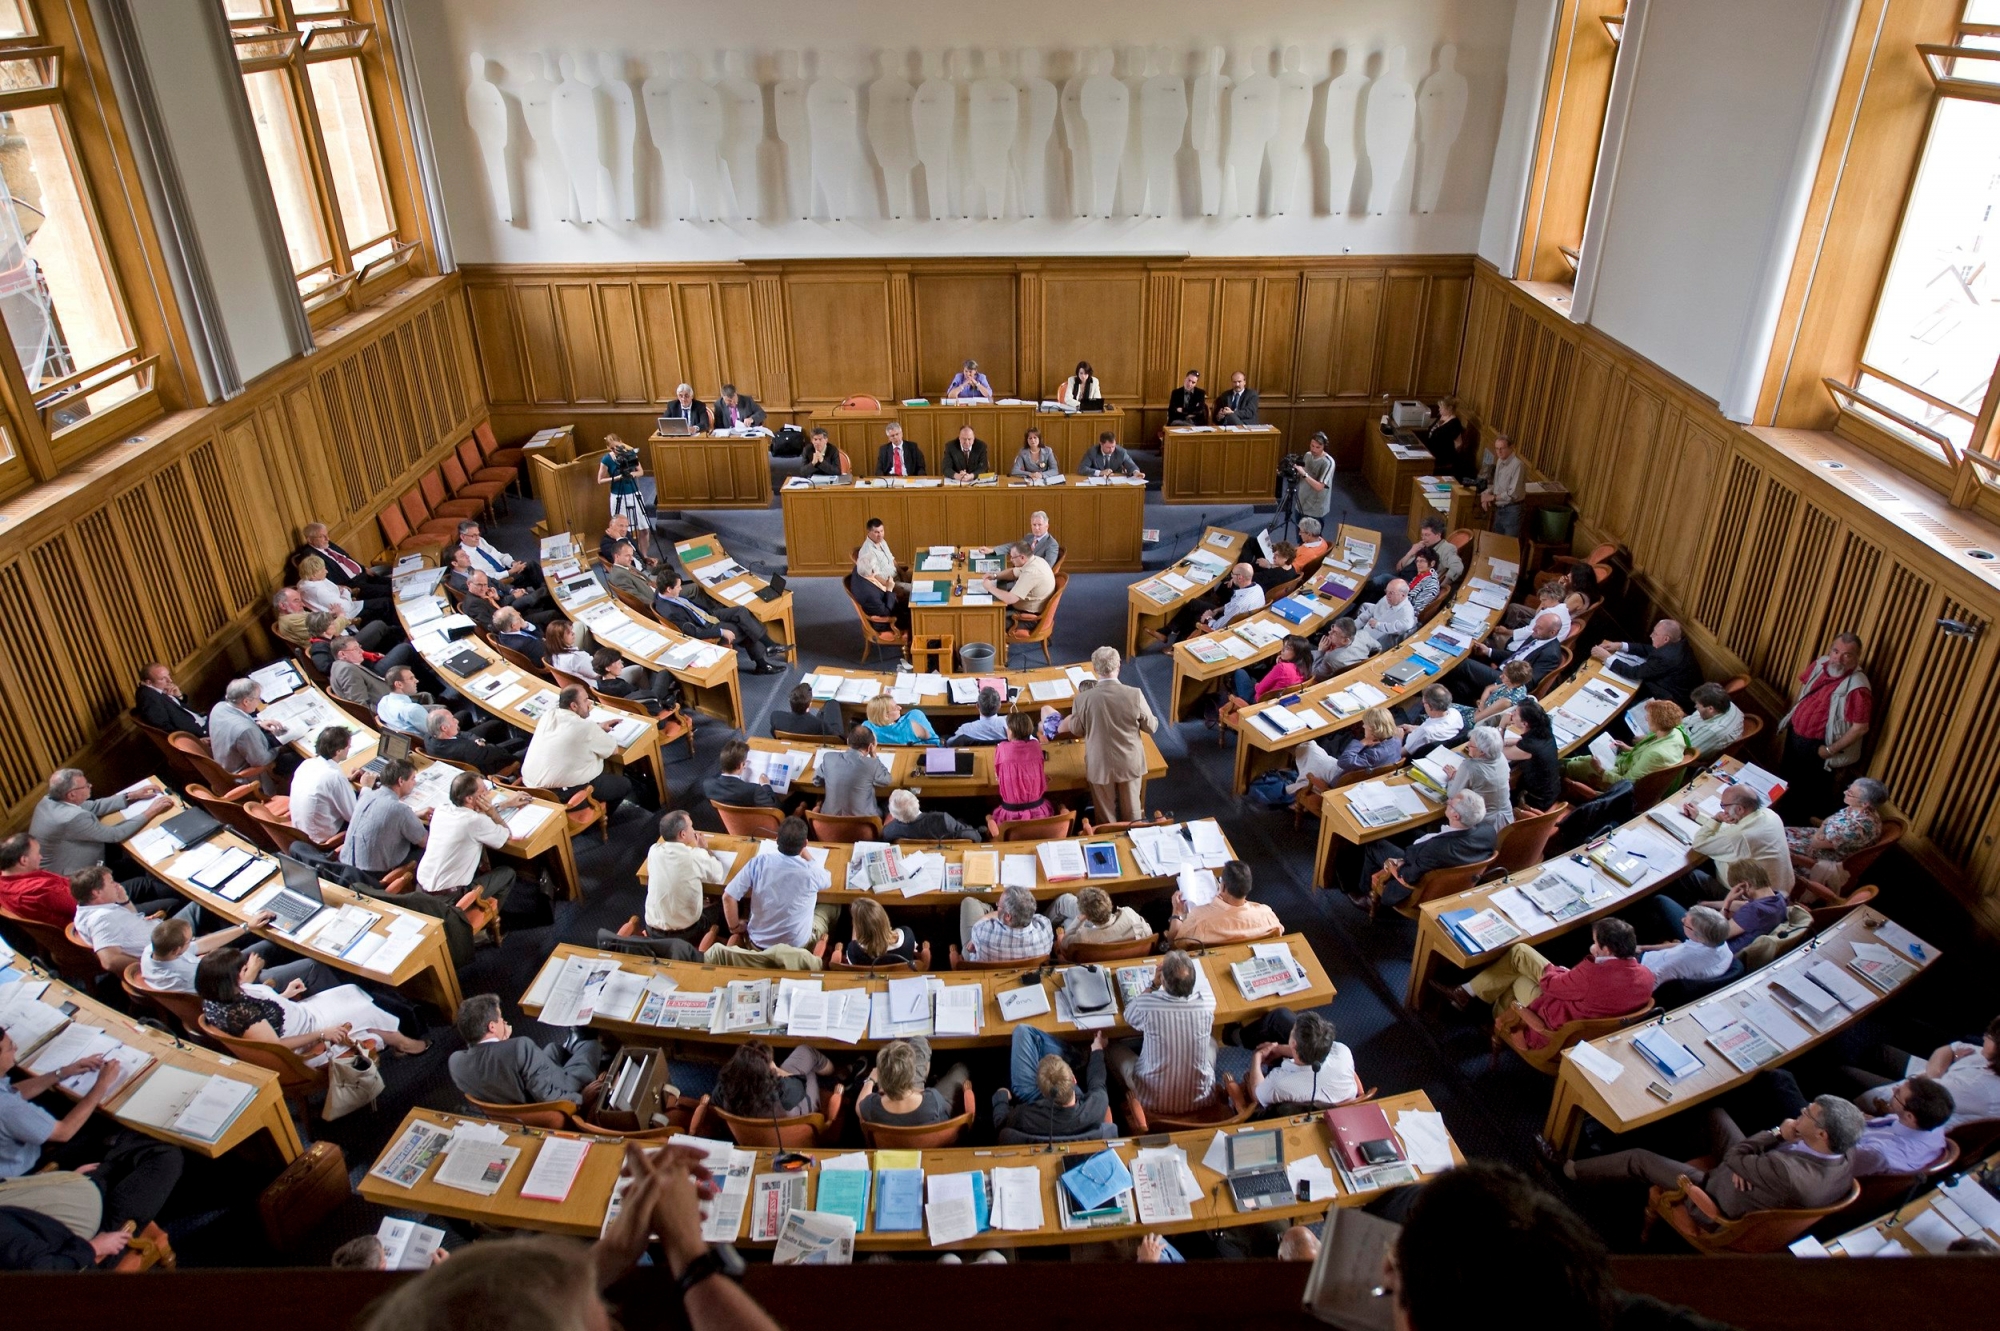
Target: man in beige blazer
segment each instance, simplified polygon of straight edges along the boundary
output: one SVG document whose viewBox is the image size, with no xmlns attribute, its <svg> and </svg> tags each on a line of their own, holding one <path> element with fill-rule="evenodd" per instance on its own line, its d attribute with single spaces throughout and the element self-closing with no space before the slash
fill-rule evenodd
<svg viewBox="0 0 2000 1331">
<path fill-rule="evenodd" d="M 1143 735 L 1157 730 L 1158 722 L 1140 689 L 1119 682 L 1120 655 L 1109 646 L 1097 649 L 1090 660 L 1096 682 L 1077 694 L 1070 717 L 1063 722 L 1060 731 L 1084 738 L 1086 774 L 1100 821 L 1134 821 L 1143 815 L 1141 795 L 1146 763 Z"/>
</svg>

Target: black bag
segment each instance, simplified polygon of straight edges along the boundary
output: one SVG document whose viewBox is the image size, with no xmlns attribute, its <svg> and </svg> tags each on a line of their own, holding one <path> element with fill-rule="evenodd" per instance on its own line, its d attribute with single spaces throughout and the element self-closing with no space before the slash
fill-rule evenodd
<svg viewBox="0 0 2000 1331">
<path fill-rule="evenodd" d="M 806 438 L 804 432 L 796 425 L 787 424 L 778 429 L 771 442 L 770 450 L 771 456 L 785 458 L 796 458 L 803 454 Z"/>
<path fill-rule="evenodd" d="M 502 929 L 507 932 L 547 927 L 554 924 L 554 915 L 549 889 L 540 877 L 520 873 L 501 903 Z"/>
</svg>

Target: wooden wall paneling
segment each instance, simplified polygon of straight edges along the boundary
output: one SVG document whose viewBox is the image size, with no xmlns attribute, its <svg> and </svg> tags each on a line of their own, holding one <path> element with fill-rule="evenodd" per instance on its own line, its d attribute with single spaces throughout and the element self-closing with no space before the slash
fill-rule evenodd
<svg viewBox="0 0 2000 1331">
<path fill-rule="evenodd" d="M 565 373 L 563 338 L 551 282 L 518 283 L 513 290 L 516 312 L 520 323 L 527 376 L 528 400 L 540 404 L 564 404 L 574 400 L 573 387 Z"/>
<path fill-rule="evenodd" d="M 429 322 L 439 355 L 439 365 L 432 372 L 441 382 L 459 433 L 468 432 L 476 422 L 485 418 L 487 403 L 480 386 L 482 381 L 474 351 L 467 307 L 453 292 L 446 291 L 429 308 L 427 316 L 421 308 L 410 316 L 414 322 Z"/>
<path fill-rule="evenodd" d="M 1216 284 L 1213 278 L 1184 278 L 1179 282 L 1173 345 L 1177 360 L 1187 368 L 1201 368 L 1211 404 L 1230 387 L 1230 371 L 1218 367 L 1212 353 L 1215 346 Z"/>
<path fill-rule="evenodd" d="M 1798 661 L 1817 653 L 1818 645 L 1807 641 L 1806 626 L 1813 621 L 1826 594 L 1826 573 L 1839 524 L 1836 518 L 1809 499 L 1801 504 L 1798 519 L 1783 553 L 1784 565 L 1777 582 L 1783 593 L 1773 596 L 1764 634 L 1750 662 L 1753 673 L 1778 687 Z"/>
<path fill-rule="evenodd" d="M 83 747 L 90 735 L 115 717 L 120 673 L 102 635 L 105 616 L 81 574 L 68 530 L 32 548 L 28 561 L 16 563 L 0 575 L 1 600 L 9 601 L 30 582 L 17 575 L 32 568 L 33 595 L 45 609 L 41 616 L 25 615 L 19 621 L 33 645 L 17 642 L 9 645 L 19 658 L 41 658 L 58 673 L 54 689 L 39 693 L 38 718 L 46 712 L 52 725 L 59 713 L 75 727 L 62 733 L 62 745 L 50 744 L 53 751 L 66 752 Z"/>
<path fill-rule="evenodd" d="M 1341 309 L 1347 278 L 1336 273 L 1302 273 L 1298 289 L 1297 334 L 1294 346 L 1294 390 L 1303 399 L 1323 398 L 1335 395 L 1337 354 L 1341 345 Z"/>
<path fill-rule="evenodd" d="M 791 277 L 787 283 L 793 385 L 799 401 L 822 406 L 835 405 L 851 393 L 869 393 L 887 402 L 894 400 L 889 285 L 885 277 L 860 275 L 848 278 Z"/>
<path fill-rule="evenodd" d="M 759 362 L 751 282 L 747 281 L 718 281 L 717 287 L 722 315 L 721 323 L 723 368 L 715 385 L 718 390 L 722 382 L 734 383 L 739 390 L 761 401 L 767 397 Z"/>
<path fill-rule="evenodd" d="M 1289 395 L 1288 373 L 1273 382 L 1265 382 L 1258 372 L 1259 352 L 1258 294 L 1262 283 L 1258 278 L 1222 276 L 1216 279 L 1212 345 L 1208 362 L 1216 367 L 1215 375 L 1226 383 L 1229 375 L 1241 369 L 1262 397 L 1281 400 Z"/>
<path fill-rule="evenodd" d="M 551 285 L 553 308 L 559 331 L 563 368 L 568 385 L 567 400 L 584 403 L 601 403 L 610 400 L 606 370 L 606 350 L 598 322 L 597 282 L 564 282 Z"/>
<path fill-rule="evenodd" d="M 1375 393 L 1378 377 L 1380 329 L 1383 307 L 1384 280 L 1379 276 L 1356 274 L 1348 277 L 1343 284 L 1339 323 L 1335 342 L 1331 392 L 1338 396 L 1365 396 Z"/>
<path fill-rule="evenodd" d="M 1077 359 L 1088 359 L 1114 394 L 1124 393 L 1143 381 L 1146 275 L 1140 271 L 1085 272 L 1048 272 L 1044 279 L 1043 344 L 1039 383 L 1052 389 L 1072 372 Z"/>
<path fill-rule="evenodd" d="M 1427 279 L 1422 276 L 1391 274 L 1383 282 L 1383 317 L 1380 324 L 1376 369 L 1372 391 L 1378 396 L 1395 396 L 1410 392 L 1417 381 L 1419 346 L 1426 303 Z"/>
<path fill-rule="evenodd" d="M 1177 273 L 1157 270 L 1148 272 L 1144 309 L 1144 342 L 1146 361 L 1142 380 L 1133 386 L 1132 399 L 1156 405 L 1157 422 L 1148 421 L 1142 437 L 1149 439 L 1155 435 L 1155 424 L 1164 425 L 1164 407 L 1174 389 L 1180 387 L 1188 369 L 1202 370 L 1204 387 L 1209 387 L 1207 366 L 1183 359 L 1177 339 L 1180 318 L 1181 278 Z M 1114 385 L 1111 397 L 1126 401 L 1126 390 Z"/>
<path fill-rule="evenodd" d="M 394 345 L 390 360 L 400 379 L 400 387 L 408 396 L 408 408 L 413 429 L 415 455 L 421 456 L 425 450 L 424 442 L 448 431 L 450 423 L 438 412 L 434 394 L 440 390 L 421 369 L 423 361 L 417 325 L 409 320 L 393 331 Z"/>
<path fill-rule="evenodd" d="M 642 282 L 637 284 L 641 353 L 647 381 L 647 396 L 655 402 L 664 403 L 673 399 L 679 382 L 694 382 L 687 377 L 680 328 L 680 306 L 674 282 Z M 474 319 L 483 321 L 485 314 L 477 304 L 472 309 Z M 496 406 L 501 400 L 494 395 Z"/>
<path fill-rule="evenodd" d="M 795 397 L 788 354 L 790 327 L 782 278 L 776 273 L 763 273 L 753 279 L 751 286 L 752 301 L 760 402 L 790 403 Z"/>
<path fill-rule="evenodd" d="M 707 282 L 687 281 L 674 284 L 676 323 L 682 355 L 681 368 L 676 382 L 689 382 L 697 398 L 713 401 L 715 390 L 726 376 L 726 355 L 722 340 L 720 323 L 722 316 L 718 294 L 713 285 Z M 675 385 L 666 385 L 666 396 L 672 397 Z"/>
<path fill-rule="evenodd" d="M 1005 271 L 955 273 L 919 271 L 909 275 L 910 302 L 913 310 L 913 342 L 916 395 L 939 401 L 966 359 L 977 359 L 998 397 L 1040 398 L 1046 390 L 1023 373 L 1016 319 L 1019 302 L 1014 275 Z"/>
<path fill-rule="evenodd" d="M 1016 363 L 1025 373 L 1044 363 L 1044 337 L 1047 303 L 1047 290 L 1044 273 L 1028 267 L 1019 273 L 1016 283 L 1016 308 L 1015 321 L 1017 341 Z M 1113 385 L 1108 392 L 1112 400 L 1140 400 L 1143 392 L 1136 386 Z M 1153 290 L 1149 284 L 1149 302 Z"/>
<path fill-rule="evenodd" d="M 1879 742 L 1883 745 L 1877 771 L 1900 806 L 1921 817 L 1933 811 L 1927 805 L 1928 797 L 1968 776 L 1952 762 L 1939 760 L 1946 741 L 1953 752 L 1974 760 L 1977 751 L 1961 747 L 1961 733 L 1955 730 L 1961 702 L 1972 683 L 1967 673 L 1981 652 L 1975 641 L 1941 632 L 1934 626 L 1935 617 L 1944 616 L 1985 626 L 1980 616 L 1951 595 L 1925 595 L 1912 607 L 1920 613 L 1907 621 L 1911 630 L 1894 677 L 1894 688 L 1871 672 L 1870 679 L 1881 689 L 1879 705 L 1884 711 Z"/>
<path fill-rule="evenodd" d="M 1416 395 L 1429 399 L 1453 393 L 1458 382 L 1471 283 L 1470 275 L 1433 274 L 1429 279 L 1418 365 L 1412 388 Z"/>
<path fill-rule="evenodd" d="M 1256 357 L 1248 372 L 1264 391 L 1297 401 L 1301 396 L 1296 369 L 1298 349 L 1299 296 L 1301 281 L 1296 273 L 1268 276 L 1260 284 L 1258 322 L 1256 337 Z"/>
<path fill-rule="evenodd" d="M 115 642 L 114 655 L 121 664 L 119 683 L 135 679 L 138 670 L 159 656 L 158 640 L 152 632 L 150 618 L 136 586 L 123 568 L 112 566 L 111 553 L 119 549 L 111 505 L 105 504 L 91 510 L 77 524 L 76 533 L 79 551 L 101 551 L 99 558 L 81 557 L 77 562 L 93 584 L 97 604 L 104 609 L 99 623 Z M 0 799 L 12 799 L 1 792 Z"/>
<path fill-rule="evenodd" d="M 345 512 L 350 506 L 341 490 L 323 428 L 320 404 L 313 391 L 310 380 L 282 391 L 282 426 L 272 431 L 275 451 L 296 465 L 305 508 L 316 513 Z M 274 441 L 289 440 L 289 448 Z"/>
</svg>

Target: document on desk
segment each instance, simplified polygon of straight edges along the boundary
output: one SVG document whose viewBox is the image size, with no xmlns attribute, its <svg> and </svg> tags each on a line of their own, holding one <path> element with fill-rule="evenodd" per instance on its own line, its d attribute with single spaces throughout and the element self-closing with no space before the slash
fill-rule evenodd
<svg viewBox="0 0 2000 1331">
<path fill-rule="evenodd" d="M 434 1183 L 484 1196 L 491 1196 L 497 1193 L 520 1154 L 520 1148 L 502 1143 L 494 1143 L 481 1140 L 460 1141 L 454 1133 L 454 1139 L 433 1179 Z"/>
<path fill-rule="evenodd" d="M 1200 1190 L 1188 1168 L 1184 1151 L 1178 1146 L 1165 1148 L 1143 1148 L 1138 1151 L 1131 1169 L 1135 1184 L 1135 1196 L 1139 1220 L 1146 1225 L 1192 1219 L 1192 1200 L 1200 1196 Z"/>
<path fill-rule="evenodd" d="M 1623 1073 L 1624 1065 L 1604 1053 L 1590 1042 L 1579 1042 L 1567 1051 L 1570 1058 L 1580 1067 L 1601 1083 L 1607 1085 L 1614 1083 Z"/>
<path fill-rule="evenodd" d="M 857 1223 L 851 1217 L 819 1210 L 792 1209 L 788 1211 L 778 1234 L 772 1260 L 772 1265 L 848 1265 L 852 1263 Z"/>
<path fill-rule="evenodd" d="M 928 976 L 891 978 L 888 983 L 889 1019 L 895 1023 L 929 1020 L 931 1013 L 931 986 Z"/>
<path fill-rule="evenodd" d="M 928 1199 L 924 1208 L 930 1241 L 933 1247 L 975 1237 L 979 1231 L 975 1190 L 980 1176 L 972 1172 L 929 1175 L 926 1179 Z"/>
<path fill-rule="evenodd" d="M 1041 1171 L 1034 1168 L 1012 1168 L 996 1166 L 991 1172 L 992 1184 L 991 1222 L 994 1229 L 1010 1231 L 1033 1231 L 1041 1229 L 1045 1222 L 1042 1200 Z"/>
<path fill-rule="evenodd" d="M 937 993 L 934 1033 L 938 1037 L 955 1036 L 971 1038 L 978 1034 L 982 1022 L 984 1003 L 983 985 L 975 984 L 945 985 Z"/>
<path fill-rule="evenodd" d="M 726 1166 L 720 1168 L 713 1156 L 707 1165 L 722 1183 L 717 1195 L 704 1203 L 702 1237 L 709 1243 L 733 1243 L 739 1234 L 751 1194 L 752 1179 L 757 1157 L 755 1151 L 732 1150 L 728 1153 Z"/>
<path fill-rule="evenodd" d="M 1038 885 L 1037 859 L 1034 854 L 1008 854 L 1002 855 L 1001 870 L 1001 887 L 1019 886 L 1032 890 Z"/>
<path fill-rule="evenodd" d="M 1394 1123 L 1395 1130 L 1403 1142 L 1408 1156 L 1422 1173 L 1431 1174 L 1447 1171 L 1454 1166 L 1449 1135 L 1441 1113 L 1416 1110 L 1403 1110 L 1398 1113 Z"/>
<path fill-rule="evenodd" d="M 752 1241 L 775 1241 L 783 1229 L 787 1216 L 795 1210 L 803 1210 L 806 1202 L 808 1180 L 804 1173 L 785 1174 L 769 1173 L 756 1175 L 754 1179 L 754 1204 L 750 1209 L 750 1237 Z"/>
<path fill-rule="evenodd" d="M 617 962 L 595 957 L 571 956 L 558 974 L 539 1018 L 545 1025 L 574 1026 L 587 1024 L 594 1012 L 596 1003 L 612 973 L 620 969 Z"/>
<path fill-rule="evenodd" d="M 590 1148 L 589 1142 L 577 1137 L 550 1135 L 541 1138 L 535 1161 L 523 1184 L 520 1195 L 523 1199 L 559 1203 L 566 1200 Z"/>
</svg>

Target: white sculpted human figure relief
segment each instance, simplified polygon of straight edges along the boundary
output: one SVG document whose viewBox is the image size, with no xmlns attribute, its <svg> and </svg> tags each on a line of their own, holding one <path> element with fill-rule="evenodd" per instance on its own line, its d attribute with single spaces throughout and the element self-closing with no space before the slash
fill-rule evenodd
<svg viewBox="0 0 2000 1331">
<path fill-rule="evenodd" d="M 552 112 L 556 144 L 561 153 L 572 190 L 572 220 L 587 224 L 596 222 L 601 214 L 608 174 L 604 168 L 600 106 L 595 85 L 585 80 L 586 61 L 567 54 L 559 59 L 562 78 L 553 95 Z"/>
<path fill-rule="evenodd" d="M 521 83 L 520 94 L 523 117 L 532 145 L 534 160 L 552 204 L 555 216 L 563 220 L 574 220 L 570 177 L 555 137 L 553 103 L 557 84 L 551 76 L 551 63 L 546 56 L 530 56 L 524 62 L 525 67 L 532 71 Z"/>
<path fill-rule="evenodd" d="M 969 86 L 967 109 L 967 150 L 969 183 L 981 195 L 975 215 L 996 221 L 1004 216 L 1011 165 L 1010 154 L 1020 119 L 1020 94 L 1013 83 L 1001 75 L 996 58 L 989 52 L 981 56 L 980 74 Z M 969 190 L 966 200 L 967 212 L 973 212 Z"/>
<path fill-rule="evenodd" d="M 504 94 L 489 77 L 487 59 L 483 53 L 475 52 L 470 55 L 471 76 L 465 94 L 466 116 L 481 156 L 496 215 L 500 221 L 513 223 L 517 209 L 514 196 L 512 161 L 509 154 L 510 117 Z"/>
<path fill-rule="evenodd" d="M 1417 211 L 1424 214 L 1435 211 L 1441 193 L 1452 147 L 1463 128 L 1468 97 L 1467 79 L 1455 69 L 1456 47 L 1448 43 L 1439 48 L 1439 68 L 1424 81 L 1417 95 L 1417 117 L 1420 146 Z"/>
<path fill-rule="evenodd" d="M 665 52 L 656 52 L 646 62 L 651 75 L 641 85 L 640 99 L 644 106 L 648 135 L 659 161 L 659 174 L 668 216 L 682 222 L 689 218 L 689 195 L 673 139 L 670 95 L 672 62 Z"/>
<path fill-rule="evenodd" d="M 1170 71 L 1162 52 L 1156 49 L 1148 55 L 1147 75 L 1140 88 L 1138 115 L 1140 148 L 1145 184 L 1144 213 L 1154 217 L 1166 217 L 1173 211 L 1176 161 L 1190 117 L 1186 82 L 1177 70 Z"/>
<path fill-rule="evenodd" d="M 951 206 L 951 167 L 958 112 L 956 87 L 944 74 L 942 60 L 938 53 L 928 52 L 922 57 L 924 77 L 912 100 L 912 115 L 916 155 L 924 169 L 928 218 L 941 221 L 955 214 Z"/>
<path fill-rule="evenodd" d="M 1091 53 L 1090 72 L 1081 83 L 1078 113 L 1087 127 L 1090 162 L 1090 216 L 1111 217 L 1121 162 L 1131 129 L 1130 89 L 1111 74 L 1112 56 L 1107 49 Z"/>
<path fill-rule="evenodd" d="M 1129 121 L 1114 207 L 1117 216 L 1137 217 L 1145 214 L 1147 186 L 1146 166 L 1143 155 L 1142 96 L 1147 73 L 1147 54 L 1144 46 L 1128 45 L 1118 53 L 1117 76 L 1126 89 Z"/>
<path fill-rule="evenodd" d="M 1276 127 L 1268 149 L 1270 193 L 1268 210 L 1271 215 L 1285 215 L 1295 202 L 1297 176 L 1309 127 L 1313 98 L 1313 80 L 1304 73 L 1302 53 L 1297 45 L 1288 45 L 1283 49 L 1280 72 L 1277 77 L 1277 106 Z"/>
<path fill-rule="evenodd" d="M 1069 188 L 1068 215 L 1089 216 L 1091 197 L 1091 158 L 1089 146 L 1089 129 L 1081 110 L 1083 85 L 1089 76 L 1091 55 L 1087 50 L 1075 54 L 1071 77 L 1061 86 L 1060 101 L 1064 142 L 1068 155 L 1068 169 L 1065 179 Z"/>
<path fill-rule="evenodd" d="M 812 163 L 813 186 L 825 199 L 829 220 L 842 221 L 854 212 L 853 193 L 862 168 L 859 95 L 855 87 L 824 66 L 807 91 L 806 108 Z"/>
<path fill-rule="evenodd" d="M 1346 55 L 1345 71 L 1328 83 L 1322 135 L 1326 153 L 1328 193 L 1331 211 L 1336 214 L 1345 213 L 1350 207 L 1359 160 L 1360 103 L 1369 80 L 1362 68 L 1363 59 L 1350 50 Z"/>
<path fill-rule="evenodd" d="M 779 78 L 773 89 L 773 118 L 776 134 L 783 148 L 788 214 L 800 219 L 809 219 L 813 211 L 813 173 L 811 157 L 811 139 L 806 106 L 809 81 L 804 77 L 801 54 L 793 49 L 779 52 L 778 61 Z"/>
<path fill-rule="evenodd" d="M 598 60 L 598 88 L 606 123 L 605 139 L 610 157 L 609 172 L 615 194 L 615 210 L 623 221 L 636 221 L 639 215 L 640 179 L 636 154 L 638 110 L 632 88 L 625 76 L 626 62 L 622 53 L 605 53 Z"/>
<path fill-rule="evenodd" d="M 1370 171 L 1369 212 L 1379 215 L 1389 212 L 1410 154 L 1416 121 L 1415 90 L 1406 77 L 1407 47 L 1395 46 L 1386 55 L 1380 76 L 1371 84 L 1366 97 L 1363 124 L 1364 139 Z"/>
<path fill-rule="evenodd" d="M 737 217 L 754 221 L 763 215 L 760 167 L 760 153 L 766 132 L 762 88 L 750 77 L 751 63 L 748 53 L 733 49 L 724 54 L 724 75 L 717 85 L 724 108 L 723 160 L 726 168 Z"/>
<path fill-rule="evenodd" d="M 690 218 L 711 222 L 721 220 L 720 150 L 724 131 L 724 113 L 721 95 L 703 79 L 697 56 L 676 55 L 669 99 L 675 150 L 691 197 Z"/>
<path fill-rule="evenodd" d="M 1048 153 L 1057 112 L 1058 94 L 1054 84 L 1042 76 L 1042 57 L 1040 51 L 1026 50 L 1019 55 L 1019 72 L 1013 81 L 1019 95 L 1019 122 L 1012 152 L 1014 171 L 1020 183 L 1021 208 L 1024 216 L 1037 217 L 1048 211 L 1047 189 Z"/>
<path fill-rule="evenodd" d="M 878 56 L 881 75 L 867 87 L 867 128 L 869 143 L 884 178 L 889 218 L 898 220 L 912 216 L 914 211 L 911 174 L 917 164 L 911 110 L 915 89 L 902 74 L 904 58 L 901 52 L 882 51 Z"/>
<path fill-rule="evenodd" d="M 1262 170 L 1266 152 L 1278 127 L 1278 82 L 1265 70 L 1269 60 L 1261 50 L 1239 55 L 1237 77 L 1229 95 L 1229 121 L 1225 159 L 1227 176 L 1234 190 L 1230 215 L 1249 218 L 1257 214 Z"/>
<path fill-rule="evenodd" d="M 1190 141 L 1195 155 L 1199 185 L 1199 210 L 1202 216 L 1218 216 L 1221 207 L 1225 124 L 1232 80 L 1224 71 L 1225 51 L 1217 46 L 1207 52 L 1205 64 L 1194 80 L 1189 122 Z"/>
</svg>

